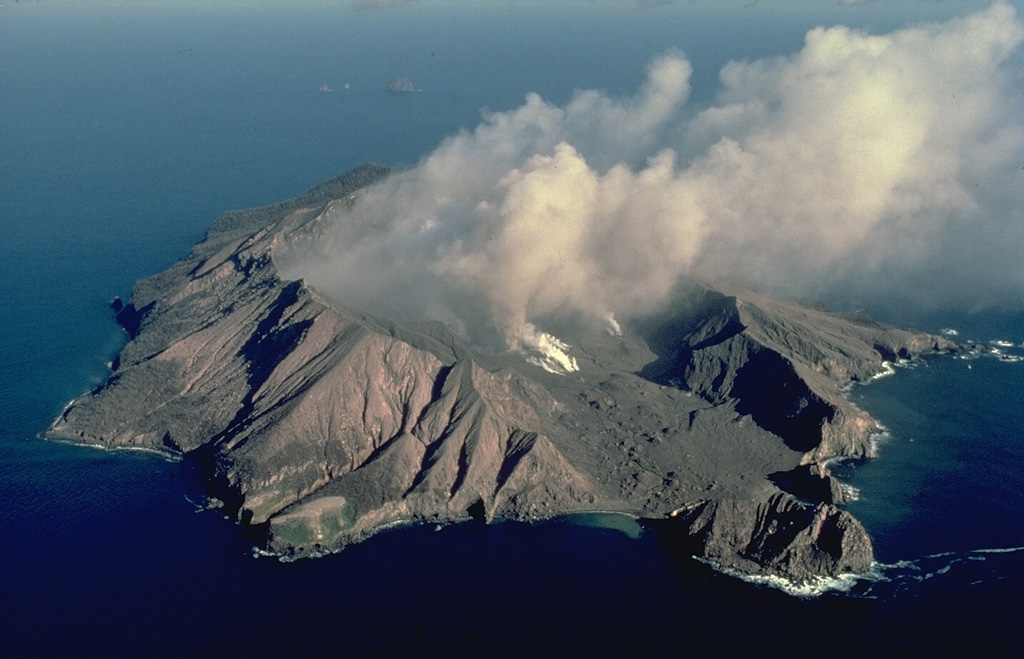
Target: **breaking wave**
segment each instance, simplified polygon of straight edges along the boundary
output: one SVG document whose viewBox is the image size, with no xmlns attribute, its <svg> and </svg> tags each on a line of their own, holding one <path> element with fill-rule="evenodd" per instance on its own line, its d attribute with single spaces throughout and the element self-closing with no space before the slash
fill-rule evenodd
<svg viewBox="0 0 1024 659">
<path fill-rule="evenodd" d="M 1002 580 L 1021 573 L 1020 569 L 1015 569 L 1007 563 L 1018 562 L 1024 555 L 1024 546 L 1003 548 L 983 548 L 971 550 L 943 552 L 924 556 L 918 559 L 898 561 L 891 564 L 877 564 L 881 578 L 865 585 L 863 589 L 853 591 L 858 597 L 887 600 L 895 598 L 903 594 L 916 594 L 921 588 L 928 587 L 957 586 L 961 584 L 977 585 L 989 581 Z"/>
<path fill-rule="evenodd" d="M 882 361 L 882 371 L 879 372 L 871 376 L 867 379 L 867 382 L 873 382 L 883 378 L 895 375 L 896 371 L 892 362 L 886 361 Z"/>
<path fill-rule="evenodd" d="M 898 369 L 911 369 L 915 368 L 920 364 L 920 360 L 916 359 L 899 359 L 895 361 L 890 361 L 886 360 L 881 363 L 882 370 L 872 375 L 865 380 L 861 381 L 852 381 L 843 391 L 849 391 L 854 385 L 866 385 L 879 380 L 896 374 Z"/>
<path fill-rule="evenodd" d="M 808 599 L 829 594 L 853 598 L 889 601 L 901 596 L 918 596 L 922 588 L 939 587 L 958 587 L 963 584 L 973 585 L 1010 578 L 1021 578 L 1023 572 L 1007 564 L 1024 558 L 1024 547 L 986 548 L 930 554 L 914 560 L 903 560 L 892 563 L 875 562 L 866 574 L 842 574 L 832 577 L 818 577 L 805 581 L 797 581 L 771 575 L 749 575 L 733 569 L 720 566 L 709 560 L 694 556 L 697 561 L 709 566 L 720 573 L 760 587 L 774 588 L 794 597 Z"/>
<path fill-rule="evenodd" d="M 861 492 L 860 489 L 845 482 L 840 482 L 839 484 L 845 498 L 845 502 L 854 502 L 859 501 Z"/>
<path fill-rule="evenodd" d="M 851 593 L 859 584 L 885 579 L 884 575 L 878 570 L 878 564 L 873 565 L 872 570 L 864 574 L 846 573 L 830 577 L 824 576 L 814 577 L 808 580 L 798 581 L 775 575 L 752 575 L 730 568 L 721 566 L 710 560 L 695 556 L 695 560 L 709 566 L 720 573 L 757 586 L 777 589 L 791 596 L 804 599 L 819 597 L 827 593 Z"/>
<path fill-rule="evenodd" d="M 887 443 L 892 439 L 892 435 L 884 425 L 876 421 L 876 425 L 879 431 L 871 434 L 869 437 L 869 457 L 877 457 L 879 452 L 880 447 Z"/>
</svg>

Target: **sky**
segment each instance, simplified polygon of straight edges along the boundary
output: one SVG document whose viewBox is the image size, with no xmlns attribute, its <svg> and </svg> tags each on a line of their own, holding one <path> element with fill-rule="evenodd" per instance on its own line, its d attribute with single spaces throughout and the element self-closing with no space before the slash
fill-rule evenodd
<svg viewBox="0 0 1024 659">
<path fill-rule="evenodd" d="M 894 20 L 902 20 L 906 17 L 921 17 L 944 18 L 987 6 L 985 0 L 565 0 L 554 4 L 547 0 L 288 0 L 225 0 L 215 3 L 204 0 L 181 0 L 171 3 L 166 0 L 4 0 L 0 5 L 8 7 L 38 5 L 54 7 L 113 7 L 128 9 L 152 7 L 165 8 L 187 8 L 191 10 L 236 11 L 241 9 L 282 8 L 292 11 L 329 9 L 341 11 L 397 11 L 412 9 L 472 12 L 497 10 L 526 10 L 532 8 L 550 9 L 556 4 L 568 11 L 582 11 L 632 9 L 654 11 L 702 8 L 716 11 L 761 10 L 840 15 L 856 12 L 869 12 L 888 16 Z"/>
<path fill-rule="evenodd" d="M 288 270 L 348 304 L 403 318 L 430 317 L 446 321 L 476 343 L 533 349 L 552 338 L 541 330 L 547 318 L 575 315 L 614 326 L 665 306 L 678 280 L 691 276 L 735 282 L 792 297 L 812 297 L 851 307 L 861 303 L 967 308 L 1022 305 L 1024 286 L 1024 210 L 1024 116 L 1020 67 L 1024 24 L 1013 4 L 998 2 L 961 16 L 881 31 L 832 26 L 808 30 L 801 49 L 781 56 L 737 60 L 723 66 L 712 102 L 691 106 L 693 66 L 683 50 L 669 49 L 649 62 L 644 77 L 624 96 L 600 90 L 578 90 L 563 104 L 530 93 L 519 107 L 486 114 L 481 123 L 445 140 L 415 166 L 366 193 L 351 210 L 336 211 L 334 235 Z"/>
</svg>

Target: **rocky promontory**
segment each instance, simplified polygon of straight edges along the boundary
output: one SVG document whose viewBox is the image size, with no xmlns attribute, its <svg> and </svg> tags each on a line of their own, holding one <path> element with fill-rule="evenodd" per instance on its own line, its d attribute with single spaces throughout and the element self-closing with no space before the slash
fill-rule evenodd
<svg viewBox="0 0 1024 659">
<path fill-rule="evenodd" d="M 525 361 L 519 353 L 481 354 L 439 322 L 400 323 L 347 307 L 303 282 L 282 279 L 277 264 L 295 244 L 322 232 L 327 212 L 389 174 L 387 168 L 368 164 L 283 203 L 221 215 L 185 260 L 136 284 L 130 300 L 115 310 L 129 337 L 105 385 L 74 400 L 46 433 L 46 437 L 108 447 L 143 447 L 192 460 L 206 476 L 208 495 L 223 502 L 227 513 L 260 531 L 265 549 L 289 557 L 333 551 L 397 523 L 504 519 L 537 520 L 581 512 L 620 512 L 642 519 L 686 551 L 726 568 L 796 579 L 869 570 L 873 557 L 870 538 L 860 523 L 840 507 L 843 493 L 827 470 L 827 458 L 870 455 L 875 421 L 844 398 L 841 388 L 884 371 L 884 361 L 957 348 L 944 338 L 892 327 L 734 288 L 693 280 L 681 282 L 664 311 L 623 325 L 621 334 L 586 327 L 562 326 L 558 335 L 571 345 L 580 370 L 568 375 L 556 375 Z"/>
</svg>

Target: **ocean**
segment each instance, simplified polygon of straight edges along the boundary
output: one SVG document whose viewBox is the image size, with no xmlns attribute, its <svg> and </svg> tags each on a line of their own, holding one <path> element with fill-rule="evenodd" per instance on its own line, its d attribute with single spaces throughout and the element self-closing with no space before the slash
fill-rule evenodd
<svg viewBox="0 0 1024 659">
<path fill-rule="evenodd" d="M 284 199 L 365 161 L 411 165 L 447 136 L 480 123 L 480 111 L 517 107 L 530 90 L 563 105 L 577 87 L 631 95 L 651 58 L 670 48 L 684 49 L 695 66 L 693 105 L 710 102 L 719 68 L 731 57 L 753 58 L 796 51 L 808 26 L 852 17 L 877 30 L 970 6 L 913 2 L 901 14 L 879 2 L 846 14 L 831 4 L 814 11 L 711 11 L 698 4 L 646 8 L 610 2 L 550 9 L 541 5 L 420 3 L 363 12 L 315 2 L 290 8 L 135 5 L 44 2 L 0 6 L 0 493 L 0 656 L 260 656 L 339 652 L 364 655 L 744 654 L 835 655 L 1012 655 L 1024 645 L 1024 436 L 1024 364 L 1006 358 L 1024 354 L 1024 310 L 887 315 L 877 319 L 932 331 L 956 329 L 960 340 L 1004 341 L 1003 357 L 929 358 L 896 366 L 892 375 L 850 390 L 849 395 L 886 425 L 876 459 L 835 465 L 855 496 L 847 508 L 865 523 L 876 544 L 878 573 L 839 590 L 805 598 L 722 574 L 665 548 L 650 535 L 594 520 L 562 520 L 533 526 L 511 523 L 394 529 L 330 557 L 286 563 L 255 555 L 243 529 L 206 508 L 184 466 L 142 453 L 106 452 L 37 439 L 70 398 L 102 383 L 123 340 L 108 301 L 186 254 L 219 212 Z M 423 93 L 389 96 L 383 85 L 396 76 L 408 76 Z"/>
</svg>

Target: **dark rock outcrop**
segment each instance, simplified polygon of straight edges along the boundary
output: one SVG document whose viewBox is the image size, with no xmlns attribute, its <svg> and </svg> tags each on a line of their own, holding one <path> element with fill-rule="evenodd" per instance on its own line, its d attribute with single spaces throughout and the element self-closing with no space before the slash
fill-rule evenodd
<svg viewBox="0 0 1024 659">
<path fill-rule="evenodd" d="M 777 473 L 769 475 L 770 480 L 782 490 L 802 499 L 814 502 L 818 501 L 831 504 L 841 504 L 847 502 L 847 494 L 842 487 L 841 483 L 831 474 L 826 465 L 819 463 L 801 465 L 790 471 Z"/>
<path fill-rule="evenodd" d="M 531 520 L 587 511 L 625 512 L 667 529 L 691 551 L 724 567 L 796 578 L 868 569 L 871 543 L 860 523 L 831 504 L 841 502 L 841 490 L 822 464 L 827 457 L 868 455 L 874 420 L 843 398 L 841 387 L 881 372 L 885 359 L 956 348 L 944 339 L 836 315 L 802 305 L 694 281 L 682 284 L 664 314 L 636 322 L 619 336 L 584 327 L 565 329 L 579 362 L 579 372 L 563 378 L 529 364 L 517 354 L 478 355 L 440 322 L 401 324 L 345 307 L 301 281 L 282 280 L 276 263 L 323 230 L 333 207 L 350 203 L 359 190 L 387 175 L 388 169 L 369 164 L 280 204 L 221 215 L 187 259 L 139 283 L 116 315 L 130 336 L 106 385 L 73 401 L 45 436 L 107 447 L 141 447 L 185 457 L 206 472 L 209 495 L 224 502 L 226 513 L 265 532 L 266 549 L 296 557 L 335 550 L 395 523 L 497 518 Z"/>
<path fill-rule="evenodd" d="M 779 576 L 796 581 L 804 581 L 817 576 L 864 573 L 869 570 L 873 561 L 872 543 L 864 528 L 848 513 L 825 503 L 808 506 L 783 493 L 777 493 L 755 505 L 742 501 L 718 499 L 700 502 L 677 512 L 668 519 L 654 522 L 671 543 L 714 564 L 747 573 Z"/>
</svg>

